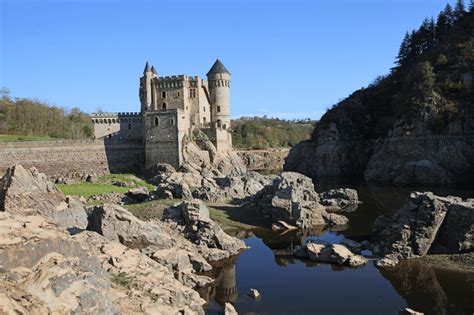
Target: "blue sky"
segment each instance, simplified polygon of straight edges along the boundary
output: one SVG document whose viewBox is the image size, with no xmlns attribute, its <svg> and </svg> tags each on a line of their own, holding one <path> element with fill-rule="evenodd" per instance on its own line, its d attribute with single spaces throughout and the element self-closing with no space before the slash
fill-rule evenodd
<svg viewBox="0 0 474 315">
<path fill-rule="evenodd" d="M 400 43 L 406 31 L 418 27 L 425 16 L 436 16 L 447 2 L 443 0 L 254 0 L 203 0 L 199 1 L 103 0 L 0 0 L 0 86 L 9 88 L 13 97 L 36 98 L 57 106 L 78 107 L 87 112 L 92 112 L 99 108 L 105 111 L 139 111 L 138 81 L 147 60 L 156 67 L 159 75 L 198 75 L 204 77 L 218 55 L 232 74 L 231 107 L 233 117 L 263 115 L 285 118 L 319 118 L 326 109 L 355 90 L 367 85 L 379 75 L 386 74 L 392 66 Z"/>
</svg>

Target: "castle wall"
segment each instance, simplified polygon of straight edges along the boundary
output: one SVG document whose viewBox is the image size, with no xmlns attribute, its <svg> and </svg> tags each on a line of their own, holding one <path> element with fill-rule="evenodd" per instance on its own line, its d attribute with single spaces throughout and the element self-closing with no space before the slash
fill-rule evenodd
<svg viewBox="0 0 474 315">
<path fill-rule="evenodd" d="M 94 135 L 95 139 L 100 139 L 111 138 L 120 140 L 129 139 L 142 139 L 142 116 L 138 113 L 94 113 L 91 118 L 94 125 Z"/>
<path fill-rule="evenodd" d="M 173 76 L 171 77 L 161 77 L 154 79 L 155 85 L 157 88 L 156 95 L 157 103 L 153 110 L 163 110 L 163 104 L 166 104 L 166 110 L 173 109 L 184 109 L 185 103 L 185 76 Z M 163 97 L 163 92 L 165 92 L 165 97 Z"/>
<path fill-rule="evenodd" d="M 116 142 L 107 140 L 85 140 L 79 141 L 66 140 L 62 141 L 42 141 L 20 142 L 0 142 L 0 173 L 4 173 L 6 169 L 16 163 L 28 167 L 34 166 L 40 171 L 52 176 L 71 177 L 75 177 L 87 174 L 128 173 L 140 171 L 144 163 L 143 148 L 141 141 Z"/>
<path fill-rule="evenodd" d="M 181 148 L 183 138 L 186 132 L 188 125 L 187 127 L 184 110 L 173 110 L 152 112 L 147 112 L 144 117 L 145 121 L 145 169 L 157 163 L 167 163 L 172 165 L 175 167 L 179 167 L 182 162 L 182 152 Z"/>
</svg>

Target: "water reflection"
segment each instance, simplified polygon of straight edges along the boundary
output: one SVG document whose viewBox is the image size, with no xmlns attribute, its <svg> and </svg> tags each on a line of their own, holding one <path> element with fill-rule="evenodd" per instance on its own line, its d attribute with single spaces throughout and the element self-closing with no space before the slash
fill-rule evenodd
<svg viewBox="0 0 474 315">
<path fill-rule="evenodd" d="M 209 287 L 201 288 L 199 292 L 202 298 L 209 302 L 210 301 L 215 301 L 222 305 L 223 305 L 227 302 L 235 303 L 238 297 L 237 283 L 236 276 L 236 261 L 238 257 L 234 257 L 232 260 L 227 261 L 220 265 L 216 265 L 212 271 L 208 276 L 210 276 L 216 280 Z"/>
<path fill-rule="evenodd" d="M 412 260 L 403 262 L 394 268 L 384 269 L 380 271 L 383 276 L 388 279 L 396 291 L 406 300 L 408 305 L 412 308 L 427 314 L 474 314 L 474 299 L 474 273 L 451 270 L 440 268 L 435 268 L 425 262 L 418 260 Z"/>
<path fill-rule="evenodd" d="M 355 269 L 332 265 L 321 264 L 295 258 L 291 254 L 296 246 L 303 246 L 308 239 L 337 243 L 346 238 L 358 241 L 369 239 L 373 222 L 380 215 L 390 212 L 403 205 L 412 189 L 393 188 L 370 186 L 357 186 L 359 197 L 363 202 L 355 212 L 345 213 L 350 219 L 348 226 L 333 230 L 321 227 L 310 230 L 294 231 L 282 234 L 275 233 L 267 229 L 232 232 L 233 235 L 244 239 L 251 248 L 229 262 L 215 268 L 212 276 L 217 281 L 201 295 L 209 302 L 206 309 L 207 314 L 221 314 L 224 302 L 232 302 L 240 314 L 256 313 L 265 314 L 396 314 L 398 310 L 407 306 L 427 314 L 474 314 L 474 273 L 464 272 L 435 268 L 422 261 L 407 261 L 392 269 L 377 270 L 371 261 L 367 266 Z M 435 187 L 434 192 L 440 195 L 455 195 L 463 197 L 474 197 L 473 190 L 448 190 Z M 244 294 L 252 287 L 257 287 L 262 294 L 262 299 L 258 301 L 253 300 Z"/>
</svg>

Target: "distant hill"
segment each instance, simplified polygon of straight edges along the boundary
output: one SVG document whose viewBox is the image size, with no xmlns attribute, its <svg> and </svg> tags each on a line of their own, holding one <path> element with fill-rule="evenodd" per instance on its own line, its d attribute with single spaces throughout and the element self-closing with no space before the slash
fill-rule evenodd
<svg viewBox="0 0 474 315">
<path fill-rule="evenodd" d="M 316 122 L 309 119 L 297 120 L 284 120 L 276 118 L 258 117 L 244 117 L 232 121 L 233 146 L 237 148 L 254 149 L 290 147 L 301 141 L 309 139 L 316 123 Z"/>
<path fill-rule="evenodd" d="M 466 9 L 463 2 L 459 0 L 454 8 L 448 4 L 436 19 L 425 19 L 418 29 L 407 33 L 400 47 L 395 66 L 388 75 L 377 78 L 371 85 L 355 92 L 332 108 L 323 116 L 313 132 L 311 141 L 303 142 L 291 150 L 285 169 L 298 171 L 313 177 L 332 176 L 348 178 L 363 178 L 374 181 L 408 183 L 455 183 L 472 181 L 474 170 L 474 148 L 470 139 L 474 133 L 474 2 Z"/>
<path fill-rule="evenodd" d="M 92 137 L 93 132 L 91 118 L 85 113 L 76 108 L 69 110 L 49 105 L 49 104 L 36 100 L 21 98 L 12 99 L 9 95 L 8 90 L 2 88 L 0 102 L 0 134 L 15 135 L 19 135 L 19 137 L 0 137 L 0 140 L 8 141 L 13 140 L 33 140 L 53 138 L 66 139 L 88 139 Z"/>
</svg>

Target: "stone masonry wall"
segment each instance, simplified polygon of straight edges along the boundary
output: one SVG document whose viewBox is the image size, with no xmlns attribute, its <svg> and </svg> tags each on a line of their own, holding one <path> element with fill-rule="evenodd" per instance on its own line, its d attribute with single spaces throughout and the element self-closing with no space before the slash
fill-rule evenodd
<svg viewBox="0 0 474 315">
<path fill-rule="evenodd" d="M 72 141 L 65 140 L 63 141 L 43 141 L 21 142 L 0 142 L 0 174 L 4 173 L 6 169 L 16 163 L 28 167 L 33 166 L 50 176 L 73 177 L 79 177 L 85 174 L 90 174 L 125 173 L 140 171 L 144 163 L 143 148 L 141 141 L 130 141 L 126 143 L 120 143 L 104 140 L 94 140 Z"/>
</svg>

